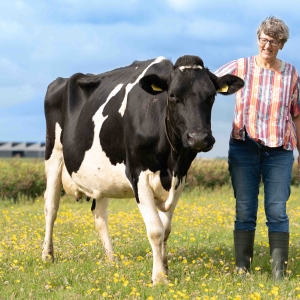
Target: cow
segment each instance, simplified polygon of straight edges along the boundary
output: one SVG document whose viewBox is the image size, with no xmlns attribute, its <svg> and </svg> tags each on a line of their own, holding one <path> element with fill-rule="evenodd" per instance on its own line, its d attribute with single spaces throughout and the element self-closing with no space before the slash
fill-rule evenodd
<svg viewBox="0 0 300 300">
<path fill-rule="evenodd" d="M 48 86 L 44 104 L 46 121 L 45 169 L 47 180 L 44 211 L 46 225 L 42 256 L 43 260 L 54 261 L 53 240 L 53 228 L 60 202 L 61 189 L 77 198 L 84 196 L 93 198 L 92 208 L 95 224 L 107 255 L 112 260 L 114 256 L 112 245 L 108 230 L 108 220 L 107 209 L 109 198 L 135 198 L 144 221 L 153 256 L 152 282 L 155 284 L 166 279 L 168 269 L 166 253 L 167 240 L 171 230 L 172 215 L 184 186 L 188 170 L 197 153 L 211 150 L 215 141 L 211 129 L 211 110 L 217 93 L 228 95 L 234 93 L 244 85 L 243 80 L 232 75 L 217 77 L 205 67 L 201 58 L 191 55 L 186 55 L 177 59 L 175 64 L 163 57 L 145 61 L 135 61 L 131 65 L 96 75 L 77 73 L 68 78 L 58 78 Z"/>
</svg>

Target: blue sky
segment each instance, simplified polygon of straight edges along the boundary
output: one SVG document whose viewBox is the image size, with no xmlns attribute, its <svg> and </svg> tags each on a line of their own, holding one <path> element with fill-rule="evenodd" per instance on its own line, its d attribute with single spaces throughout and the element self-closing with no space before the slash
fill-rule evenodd
<svg viewBox="0 0 300 300">
<path fill-rule="evenodd" d="M 163 56 L 175 62 L 179 56 L 187 54 L 198 55 L 204 60 L 205 66 L 213 71 L 228 61 L 257 54 L 256 30 L 262 20 L 271 15 L 281 18 L 290 27 L 290 39 L 277 57 L 293 64 L 300 71 L 300 0 L 233 0 L 229 1 L 217 0 L 153 0 L 149 1 L 135 0 L 120 1 L 112 0 L 55 0 L 51 1 L 31 0 L 11 0 L 0 2 L 0 141 L 41 142 L 45 141 L 45 122 L 43 108 L 44 97 L 48 84 L 59 76 L 68 77 L 76 72 L 91 73 L 99 73 L 130 64 L 135 60 L 143 60 Z M 234 106 L 234 97 L 218 95 L 213 108 L 212 127 L 216 142 L 214 149 L 201 157 L 227 157 L 228 143 Z"/>
</svg>

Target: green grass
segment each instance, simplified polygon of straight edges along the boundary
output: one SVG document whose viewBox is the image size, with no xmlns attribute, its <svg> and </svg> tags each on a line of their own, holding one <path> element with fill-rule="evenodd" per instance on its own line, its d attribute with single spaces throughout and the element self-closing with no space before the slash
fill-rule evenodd
<svg viewBox="0 0 300 300">
<path fill-rule="evenodd" d="M 271 268 L 268 245 L 267 231 L 263 209 L 262 191 L 260 197 L 260 204 L 254 258 L 251 274 L 242 278 L 235 271 L 232 233 L 234 217 L 234 201 L 231 189 L 225 187 L 214 191 L 196 189 L 183 194 L 175 211 L 172 230 L 168 245 L 169 273 L 169 284 L 152 287 L 151 282 L 152 256 L 143 221 L 134 200 L 112 200 L 109 206 L 109 225 L 116 255 L 116 262 L 110 264 L 105 258 L 102 246 L 98 239 L 90 209 L 91 203 L 83 201 L 77 202 L 71 198 L 63 197 L 54 230 L 55 263 L 42 263 L 41 252 L 44 234 L 43 198 L 39 197 L 34 201 L 22 199 L 16 204 L 6 199 L 0 200 L 0 299 L 163 299 L 300 299 L 300 234 L 299 230 L 300 218 L 299 194 L 300 188 L 294 186 L 288 205 L 291 231 L 290 256 L 288 267 L 288 278 L 282 282 L 276 283 L 270 278 Z"/>
</svg>

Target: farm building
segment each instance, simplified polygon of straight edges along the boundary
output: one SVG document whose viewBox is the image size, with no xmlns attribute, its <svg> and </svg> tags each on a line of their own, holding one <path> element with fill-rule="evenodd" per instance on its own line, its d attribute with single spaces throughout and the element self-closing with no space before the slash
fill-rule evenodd
<svg viewBox="0 0 300 300">
<path fill-rule="evenodd" d="M 44 158 L 45 148 L 45 143 L 13 142 L 0 142 L 0 158 L 16 157 L 33 158 Z"/>
</svg>

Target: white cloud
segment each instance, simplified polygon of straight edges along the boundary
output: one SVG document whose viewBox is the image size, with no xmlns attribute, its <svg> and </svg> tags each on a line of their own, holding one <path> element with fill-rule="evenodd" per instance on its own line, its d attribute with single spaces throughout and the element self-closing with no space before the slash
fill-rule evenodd
<svg viewBox="0 0 300 300">
<path fill-rule="evenodd" d="M 203 4 L 204 6 L 206 1 L 194 0 L 167 0 L 167 2 L 171 8 L 178 12 L 186 12 L 196 8 L 202 7 Z"/>
<path fill-rule="evenodd" d="M 195 20 L 195 19 L 191 21 L 186 24 L 187 32 L 191 37 L 198 38 L 203 38 L 212 40 L 217 39 L 222 40 L 227 39 L 231 39 L 241 35 L 243 26 L 239 26 L 235 23 L 224 22 L 216 20 L 203 18 L 200 18 Z"/>
</svg>

